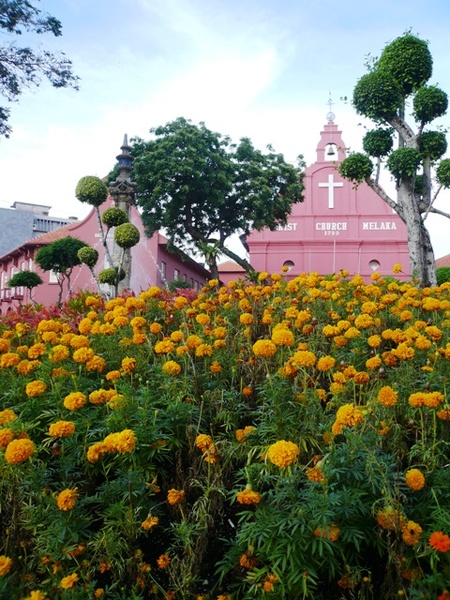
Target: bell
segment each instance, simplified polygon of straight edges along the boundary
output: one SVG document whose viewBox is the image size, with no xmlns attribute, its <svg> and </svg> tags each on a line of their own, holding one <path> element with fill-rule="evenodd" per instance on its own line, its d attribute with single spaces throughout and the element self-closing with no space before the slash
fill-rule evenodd
<svg viewBox="0 0 450 600">
<path fill-rule="evenodd" d="M 333 156 L 335 153 L 334 147 L 331 143 L 328 147 L 327 153 L 327 156 Z"/>
</svg>

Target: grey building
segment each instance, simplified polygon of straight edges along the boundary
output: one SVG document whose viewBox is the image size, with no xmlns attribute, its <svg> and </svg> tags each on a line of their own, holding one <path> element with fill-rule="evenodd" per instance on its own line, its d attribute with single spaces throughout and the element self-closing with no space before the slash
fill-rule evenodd
<svg viewBox="0 0 450 600">
<path fill-rule="evenodd" d="M 49 217 L 49 211 L 51 207 L 47 206 L 22 202 L 16 202 L 9 208 L 0 208 L 0 256 L 2 256 L 22 243 L 26 241 L 75 221 L 77 221 L 77 217 L 61 218 Z"/>
</svg>

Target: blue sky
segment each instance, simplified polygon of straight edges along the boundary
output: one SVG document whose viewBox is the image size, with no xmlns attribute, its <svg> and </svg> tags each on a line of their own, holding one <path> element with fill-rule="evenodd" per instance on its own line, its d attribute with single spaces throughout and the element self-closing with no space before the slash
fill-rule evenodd
<svg viewBox="0 0 450 600">
<path fill-rule="evenodd" d="M 80 177 L 89 174 L 104 176 L 114 164 L 124 133 L 149 138 L 149 129 L 183 116 L 236 139 L 247 135 L 261 149 L 270 144 L 292 162 L 302 153 L 310 164 L 315 158 L 315 148 L 328 110 L 327 101 L 331 92 L 337 121 L 347 145 L 358 151 L 363 131 L 361 120 L 341 97 L 351 97 L 356 80 L 365 72 L 365 56 L 377 56 L 385 44 L 408 30 L 429 41 L 434 61 L 433 83 L 450 92 L 449 0 L 429 0 L 425 8 L 423 0 L 342 0 L 338 2 L 320 0 L 42 0 L 39 7 L 61 20 L 64 34 L 58 38 L 40 36 L 41 47 L 65 51 L 81 79 L 79 91 L 53 89 L 46 83 L 38 91 L 27 91 L 13 107 L 10 122 L 14 130 L 10 140 L 0 139 L 0 161 L 2 176 L 0 207 L 9 207 L 15 200 L 50 205 L 52 216 L 85 216 L 88 208 L 77 201 L 73 192 Z M 431 217 L 429 223 L 437 257 L 450 252 L 446 220 Z M 443 195 L 438 206 L 450 212 L 450 192 Z M 440 122 L 448 127 L 449 116 Z"/>
</svg>

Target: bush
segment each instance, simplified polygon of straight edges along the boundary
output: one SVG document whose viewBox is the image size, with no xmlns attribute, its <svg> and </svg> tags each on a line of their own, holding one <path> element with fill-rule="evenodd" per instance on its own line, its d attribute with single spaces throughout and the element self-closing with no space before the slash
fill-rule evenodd
<svg viewBox="0 0 450 600">
<path fill-rule="evenodd" d="M 436 270 L 436 276 L 438 284 L 438 285 L 442 285 L 443 283 L 450 282 L 450 266 L 441 266 L 443 267 L 438 267 Z"/>
<path fill-rule="evenodd" d="M 449 403 L 447 394 L 450 353 L 450 284 L 422 291 L 411 284 L 374 275 L 369 283 L 343 273 L 326 278 L 303 274 L 289 281 L 277 274 L 259 273 L 257 283 L 232 283 L 222 288 L 212 279 L 198 295 L 169 292 L 153 287 L 137 296 L 119 297 L 108 302 L 89 294 L 55 312 L 26 314 L 0 321 L 0 507 L 0 596 L 17 600 L 41 594 L 56 600 L 106 598 L 117 600 L 153 598 L 256 598 L 336 600 L 357 598 L 387 600 L 402 594 L 410 598 L 443 598 L 450 566 Z"/>
</svg>

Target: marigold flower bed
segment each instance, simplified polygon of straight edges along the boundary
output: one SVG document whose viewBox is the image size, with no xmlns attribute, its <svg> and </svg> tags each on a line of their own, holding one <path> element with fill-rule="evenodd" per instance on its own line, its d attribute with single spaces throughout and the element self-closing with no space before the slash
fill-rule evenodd
<svg viewBox="0 0 450 600">
<path fill-rule="evenodd" d="M 0 597 L 15 600 L 102 599 L 293 599 L 440 599 L 450 597 L 450 397 L 450 284 L 426 289 L 375 274 L 370 282 L 343 272 L 327 277 L 307 273 L 290 280 L 279 274 L 260 274 L 257 282 L 234 282 L 223 288 L 214 279 L 198 294 L 183 292 L 171 294 L 154 286 L 141 294 L 104 301 L 95 295 L 81 294 L 59 310 L 27 308 L 0 321 Z"/>
</svg>

